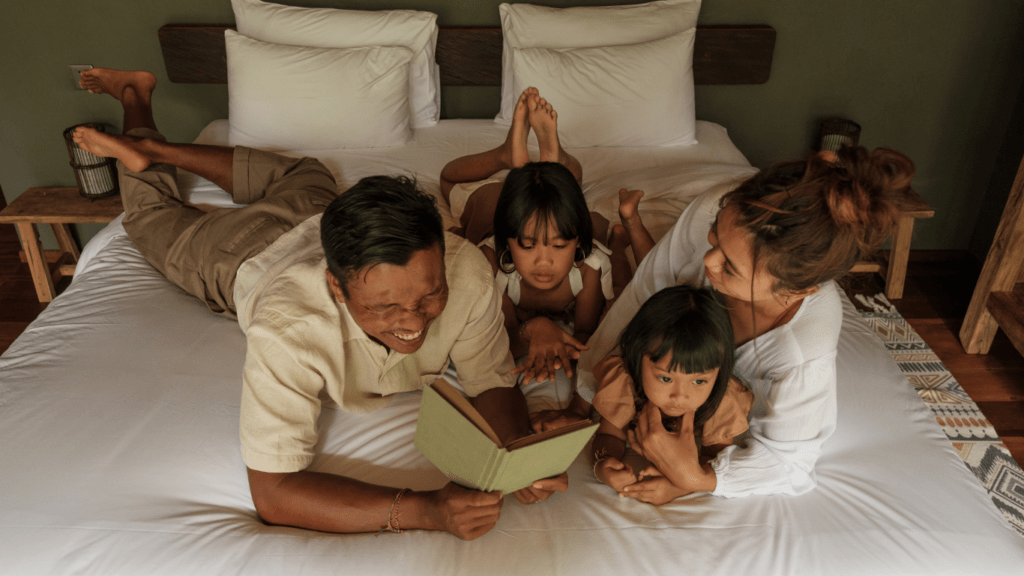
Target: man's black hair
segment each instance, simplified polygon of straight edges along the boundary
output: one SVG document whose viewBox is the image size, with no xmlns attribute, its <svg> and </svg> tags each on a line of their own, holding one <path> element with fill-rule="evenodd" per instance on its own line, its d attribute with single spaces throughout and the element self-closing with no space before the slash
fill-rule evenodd
<svg viewBox="0 0 1024 576">
<path fill-rule="evenodd" d="M 338 279 L 344 295 L 348 297 L 347 284 L 359 271 L 369 266 L 384 264 L 403 266 L 408 263 L 414 253 L 436 245 L 444 253 L 444 231 L 441 217 L 437 209 L 436 200 L 419 189 L 416 180 L 402 176 L 371 176 L 364 178 L 333 200 L 324 213 L 321 222 L 321 240 L 330 272 Z"/>
</svg>

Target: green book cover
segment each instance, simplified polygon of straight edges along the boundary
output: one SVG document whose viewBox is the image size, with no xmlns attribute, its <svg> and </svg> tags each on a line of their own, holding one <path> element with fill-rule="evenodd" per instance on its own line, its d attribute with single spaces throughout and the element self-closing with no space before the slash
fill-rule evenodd
<svg viewBox="0 0 1024 576">
<path fill-rule="evenodd" d="M 497 490 L 507 494 L 529 486 L 536 480 L 558 475 L 565 471 L 595 433 L 598 425 L 585 420 L 567 427 L 528 436 L 504 446 L 494 431 L 466 398 L 446 381 L 439 379 L 423 391 L 414 445 L 433 463 L 453 481 L 464 486 L 489 492 Z"/>
</svg>

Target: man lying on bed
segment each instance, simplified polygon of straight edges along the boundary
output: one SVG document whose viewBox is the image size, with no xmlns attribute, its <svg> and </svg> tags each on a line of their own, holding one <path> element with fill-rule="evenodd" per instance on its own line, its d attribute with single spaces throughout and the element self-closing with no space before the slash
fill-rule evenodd
<svg viewBox="0 0 1024 576">
<path fill-rule="evenodd" d="M 416 492 L 372 485 L 346 477 L 309 471 L 318 437 L 316 425 L 324 397 L 350 412 L 369 412 L 388 403 L 387 394 L 423 388 L 447 369 L 450 360 L 457 366 L 459 381 L 482 413 L 506 440 L 528 434 L 526 403 L 510 372 L 513 366 L 491 268 L 477 247 L 444 231 L 434 201 L 406 178 L 369 177 L 339 196 L 331 173 L 317 160 L 288 158 L 259 150 L 169 143 L 156 131 L 149 99 L 157 81 L 149 72 L 94 69 L 81 74 L 83 88 L 115 97 L 124 107 L 123 137 L 80 127 L 73 136 L 80 147 L 100 156 L 117 158 L 125 212 L 123 226 L 144 257 L 173 283 L 205 301 L 213 312 L 237 319 L 248 339 L 241 409 L 241 442 L 255 508 L 266 522 L 336 532 L 370 532 L 416 528 L 445 530 L 468 540 L 490 531 L 499 517 L 502 496 L 467 490 L 450 483 L 438 491 Z M 246 207 L 206 211 L 183 203 L 174 178 L 178 166 L 213 181 Z M 533 503 L 567 487 L 564 474 L 515 493 L 520 502 Z"/>
</svg>

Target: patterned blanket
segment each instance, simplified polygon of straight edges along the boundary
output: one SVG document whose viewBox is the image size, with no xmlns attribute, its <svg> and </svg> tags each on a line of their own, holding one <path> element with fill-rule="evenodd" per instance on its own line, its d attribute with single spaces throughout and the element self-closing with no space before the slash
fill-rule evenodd
<svg viewBox="0 0 1024 576">
<path fill-rule="evenodd" d="M 982 412 L 930 348 L 881 294 L 870 298 L 856 297 L 860 304 L 874 311 L 861 311 L 862 316 L 884 344 L 902 371 L 928 407 L 962 459 L 989 493 L 994 503 L 1020 535 L 1024 538 L 1024 471 L 1012 457 Z"/>
</svg>

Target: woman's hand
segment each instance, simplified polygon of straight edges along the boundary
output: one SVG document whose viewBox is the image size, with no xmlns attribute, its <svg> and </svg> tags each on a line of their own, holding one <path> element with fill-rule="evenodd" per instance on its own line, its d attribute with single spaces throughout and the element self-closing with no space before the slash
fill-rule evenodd
<svg viewBox="0 0 1024 576">
<path fill-rule="evenodd" d="M 564 367 L 567 376 L 572 377 L 572 361 L 578 359 L 581 351 L 589 348 L 563 330 L 550 319 L 543 317 L 535 317 L 522 324 L 520 331 L 529 342 L 529 350 L 526 362 L 522 365 L 513 369 L 512 374 L 523 373 L 522 384 L 526 384 L 535 379 L 539 382 L 555 379 L 555 371 Z"/>
<path fill-rule="evenodd" d="M 623 489 L 636 483 L 637 478 L 634 474 L 631 466 L 613 457 L 608 456 L 599 460 L 594 467 L 595 476 L 602 482 L 621 493 Z"/>
<path fill-rule="evenodd" d="M 636 483 L 625 487 L 619 491 L 620 496 L 632 498 L 654 505 L 661 505 L 681 496 L 688 494 L 689 492 L 676 486 L 658 470 L 654 466 L 649 466 L 640 472 L 639 479 Z"/>
<path fill-rule="evenodd" d="M 649 402 L 641 412 L 635 431 L 630 431 L 629 438 L 635 449 L 640 452 L 667 478 L 686 493 L 714 490 L 717 482 L 713 471 L 710 466 L 701 466 L 693 430 L 694 412 L 687 412 L 682 416 L 679 433 L 672 433 L 666 430 L 662 422 L 662 415 L 657 406 Z"/>
</svg>

